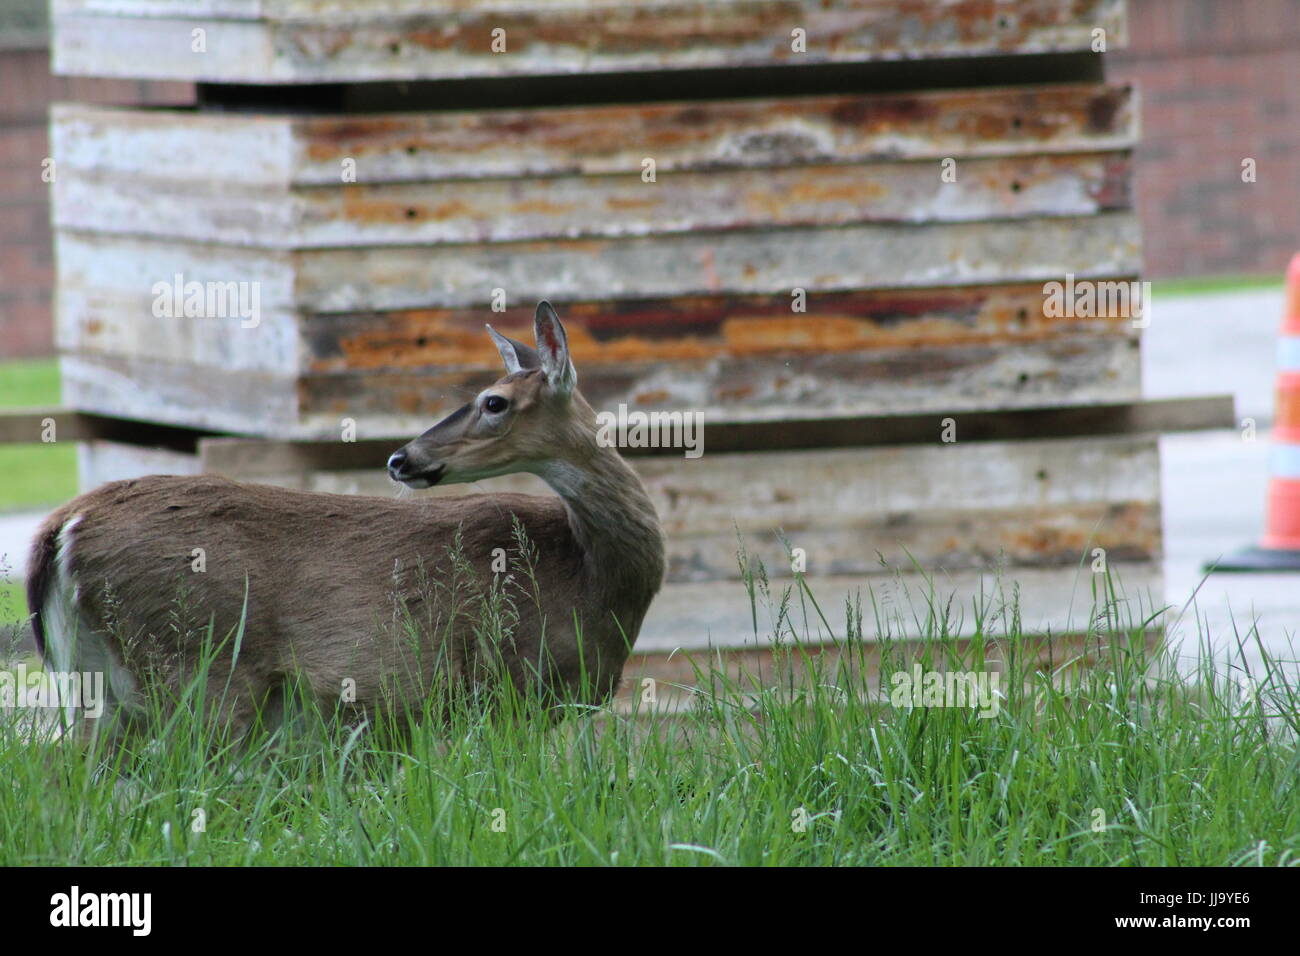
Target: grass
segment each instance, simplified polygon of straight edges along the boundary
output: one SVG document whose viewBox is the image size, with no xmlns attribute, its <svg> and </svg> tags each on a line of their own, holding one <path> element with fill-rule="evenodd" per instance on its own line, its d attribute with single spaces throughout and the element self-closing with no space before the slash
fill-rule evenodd
<svg viewBox="0 0 1300 956">
<path fill-rule="evenodd" d="M 42 443 L 34 436 L 33 444 L 0 444 L 0 474 L 5 476 L 0 486 L 0 512 L 37 508 L 57 504 L 74 496 L 77 490 L 76 445 L 70 442 Z M 56 359 L 44 359 L 0 363 L 0 409 L 59 405 L 60 399 L 59 373 Z"/>
<path fill-rule="evenodd" d="M 400 751 L 361 729 L 309 721 L 291 741 L 279 732 L 233 748 L 196 696 L 164 715 L 158 745 L 87 756 L 68 744 L 31 743 L 22 711 L 4 711 L 0 728 L 0 865 L 60 864 L 841 865 L 1283 865 L 1300 863 L 1300 755 L 1297 750 L 1298 688 L 1267 658 L 1251 692 L 1205 661 L 1195 673 L 1176 670 L 1166 652 L 1148 650 L 1143 620 L 1118 626 L 1127 605 L 1111 590 L 1101 595 L 1106 614 L 1088 625 L 1118 632 L 1089 638 L 1093 667 L 1075 659 L 1042 668 L 1016 625 L 1015 609 L 996 617 L 977 608 L 973 642 L 956 642 L 947 605 L 930 601 L 920 608 L 921 643 L 909 644 L 863 630 L 874 610 L 848 607 L 837 630 L 840 657 L 809 656 L 790 643 L 799 604 L 822 615 L 802 584 L 768 600 L 749 578 L 756 620 L 774 620 L 775 665 L 761 685 L 702 661 L 693 706 L 676 714 L 561 708 L 557 723 L 535 718 L 538 704 L 503 695 L 490 712 L 460 697 L 436 720 L 430 712 Z M 1000 672 L 1001 696 L 992 717 L 963 706 L 914 706 L 880 693 L 915 664 L 941 671 Z M 862 654 L 874 635 L 884 649 L 879 684 Z"/>
<path fill-rule="evenodd" d="M 10 576 L 0 576 L 0 634 L 7 633 L 21 621 L 25 619 L 27 613 L 24 582 L 13 580 Z"/>
<path fill-rule="evenodd" d="M 1284 279 L 1281 273 L 1275 274 L 1240 276 L 1212 276 L 1154 280 L 1152 284 L 1153 295 L 1165 297 L 1175 297 L 1263 290 L 1270 289 L 1281 291 L 1284 286 Z"/>
</svg>

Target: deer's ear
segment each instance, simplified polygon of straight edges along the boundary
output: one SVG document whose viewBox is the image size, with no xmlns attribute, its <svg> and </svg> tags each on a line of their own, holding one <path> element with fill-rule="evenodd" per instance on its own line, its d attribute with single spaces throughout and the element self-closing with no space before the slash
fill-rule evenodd
<svg viewBox="0 0 1300 956">
<path fill-rule="evenodd" d="M 538 304 L 535 315 L 535 333 L 540 366 L 552 388 L 563 394 L 571 393 L 576 385 L 576 371 L 571 360 L 565 331 L 555 311 L 548 301 L 543 300 Z"/>
<path fill-rule="evenodd" d="M 508 374 L 513 374 L 520 371 L 538 368 L 540 364 L 540 359 L 536 351 L 525 344 L 509 338 L 499 333 L 488 324 L 486 328 L 500 354 Z"/>
</svg>

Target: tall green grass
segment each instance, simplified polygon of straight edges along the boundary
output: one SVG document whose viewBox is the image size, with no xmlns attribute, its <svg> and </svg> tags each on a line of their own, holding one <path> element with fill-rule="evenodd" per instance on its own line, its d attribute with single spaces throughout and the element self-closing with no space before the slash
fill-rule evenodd
<svg viewBox="0 0 1300 956">
<path fill-rule="evenodd" d="M 1300 861 L 1300 761 L 1296 683 L 1267 653 L 1248 684 L 1230 677 L 1208 648 L 1191 673 L 1148 640 L 1150 620 L 1134 619 L 1115 589 L 1102 589 L 1078 653 L 1043 665 L 1042 638 L 1020 632 L 1014 604 L 995 616 L 975 605 L 959 640 L 953 607 L 941 594 L 923 595 L 911 618 L 856 604 L 829 613 L 803 585 L 769 582 L 760 574 L 748 576 L 756 627 L 771 632 L 774 662 L 761 678 L 701 655 L 687 707 L 670 710 L 631 700 L 624 709 L 544 702 L 499 686 L 488 696 L 436 694 L 422 703 L 422 721 L 397 745 L 369 728 L 314 717 L 239 742 L 225 736 L 218 709 L 191 692 L 157 713 L 137 745 L 115 749 L 33 739 L 31 714 L 11 710 L 0 717 L 0 864 L 869 865 L 1293 865 Z M 912 706 L 892 697 L 895 677 L 921 669 L 1000 674 L 1001 697 L 990 717 L 971 707 Z M 836 633 L 829 652 L 794 642 L 805 614 Z M 243 638 L 234 632 L 210 643 L 214 660 Z M 484 614 L 498 630 L 508 615 Z"/>
</svg>

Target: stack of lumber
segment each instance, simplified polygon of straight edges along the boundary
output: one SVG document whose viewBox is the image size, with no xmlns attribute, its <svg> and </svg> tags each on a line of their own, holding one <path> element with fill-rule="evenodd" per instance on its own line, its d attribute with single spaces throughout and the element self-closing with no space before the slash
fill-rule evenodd
<svg viewBox="0 0 1300 956">
<path fill-rule="evenodd" d="M 536 299 L 549 297 L 565 320 L 583 391 L 597 409 L 704 411 L 705 455 L 688 460 L 678 451 L 635 458 L 670 534 L 670 581 L 644 629 L 639 650 L 753 642 L 752 614 L 736 561 L 738 531 L 779 590 L 796 572 L 785 545 L 803 550 L 811 589 L 839 621 L 845 597 L 870 589 L 887 608 L 934 587 L 969 598 L 1017 588 L 1025 627 L 1087 631 L 1096 601 L 1095 548 L 1138 604 L 1160 603 L 1159 455 L 1154 434 L 1039 434 L 1031 440 L 980 441 L 967 423 L 1018 410 L 1132 405 L 1140 400 L 1140 324 L 1130 313 L 1046 308 L 1048 283 L 1137 280 L 1141 267 L 1130 152 L 1139 135 L 1134 91 L 1104 81 L 1099 50 L 1124 43 L 1125 7 L 1119 0 L 733 0 L 199 0 L 57 0 L 53 60 L 61 73 L 197 81 L 198 108 L 115 109 L 63 103 L 52 114 L 58 271 L 57 327 L 67 404 L 87 412 L 261 440 L 204 439 L 187 451 L 95 440 L 82 451 L 84 483 L 152 471 L 214 470 L 304 488 L 391 495 L 380 454 L 364 466 L 294 465 L 284 442 L 405 441 L 500 374 L 484 321 L 522 338 Z M 256 313 L 158 315 L 158 283 L 255 289 Z M 952 425 L 882 446 L 862 421 L 925 413 Z M 772 426 L 814 421 L 840 430 L 829 448 L 771 444 Z M 731 428 L 726 451 L 709 451 L 710 427 Z M 523 476 L 480 487 L 541 489 Z"/>
</svg>

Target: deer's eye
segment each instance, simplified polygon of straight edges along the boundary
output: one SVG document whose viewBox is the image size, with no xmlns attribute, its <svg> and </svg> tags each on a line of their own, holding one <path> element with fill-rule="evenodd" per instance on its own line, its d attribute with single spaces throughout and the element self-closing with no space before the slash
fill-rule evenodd
<svg viewBox="0 0 1300 956">
<path fill-rule="evenodd" d="M 497 395 L 489 395 L 484 402 L 484 407 L 489 413 L 498 414 L 502 412 L 507 408 L 509 404 L 508 400 L 501 396 Z"/>
</svg>

